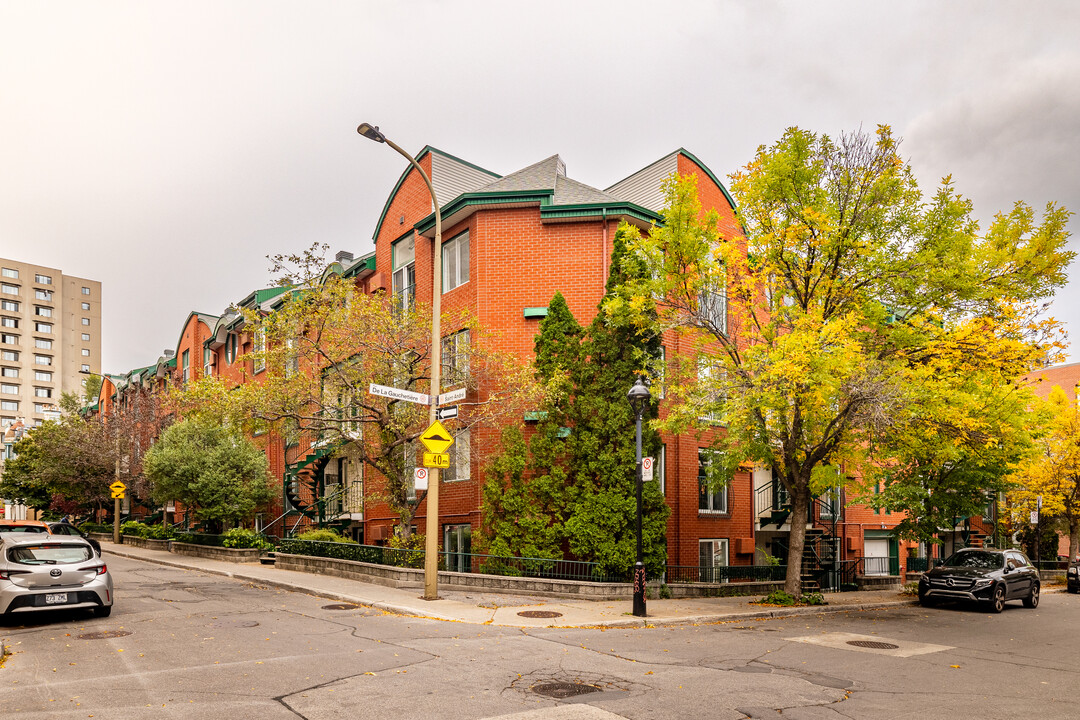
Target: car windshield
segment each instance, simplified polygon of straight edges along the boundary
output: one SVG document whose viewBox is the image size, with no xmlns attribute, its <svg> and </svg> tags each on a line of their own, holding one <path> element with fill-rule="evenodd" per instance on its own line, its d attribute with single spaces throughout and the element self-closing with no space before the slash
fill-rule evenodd
<svg viewBox="0 0 1080 720">
<path fill-rule="evenodd" d="M 0 525 L 0 532 L 31 533 L 47 533 L 46 528 L 38 526 L 18 525 Z"/>
<path fill-rule="evenodd" d="M 945 567 L 965 567 L 989 569 L 996 569 L 1002 567 L 1003 563 L 1003 556 L 997 553 L 975 551 L 973 552 L 963 552 L 955 554 L 948 558 L 943 564 Z"/>
<path fill-rule="evenodd" d="M 92 556 L 92 549 L 86 545 L 28 545 L 12 548 L 8 554 L 8 559 L 15 563 L 27 565 L 62 564 L 77 563 L 89 560 Z"/>
</svg>

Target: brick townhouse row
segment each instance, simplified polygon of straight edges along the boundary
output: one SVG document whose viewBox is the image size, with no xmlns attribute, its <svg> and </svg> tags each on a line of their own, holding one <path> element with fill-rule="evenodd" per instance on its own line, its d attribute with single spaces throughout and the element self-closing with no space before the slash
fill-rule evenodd
<svg viewBox="0 0 1080 720">
<path fill-rule="evenodd" d="M 442 210 L 444 258 L 442 307 L 445 313 L 465 308 L 487 330 L 496 348 L 530 358 L 540 322 L 555 291 L 560 291 L 580 324 L 590 323 L 604 290 L 615 232 L 622 221 L 646 230 L 657 221 L 664 202 L 661 183 L 673 173 L 696 175 L 703 208 L 719 212 L 722 233 L 731 238 L 740 234 L 731 197 L 716 175 L 692 153 L 679 149 L 601 191 L 570 178 L 560 156 L 552 156 L 504 177 L 429 146 L 416 157 L 431 178 Z M 767 468 L 743 468 L 725 490 L 705 493 L 700 483 L 711 433 L 665 437 L 655 475 L 671 508 L 667 537 L 669 564 L 679 566 L 763 564 L 766 554 L 783 557 L 791 520 L 784 511 L 784 493 Z M 354 281 L 362 292 L 386 291 L 406 303 L 431 301 L 434 225 L 431 197 L 421 176 L 410 165 L 392 188 L 374 230 L 375 252 L 359 258 L 340 252 L 330 270 Z M 282 482 L 283 496 L 259 521 L 266 524 L 285 514 L 270 531 L 275 533 L 304 520 L 294 513 L 286 489 L 290 478 L 299 472 L 324 494 L 334 490 L 329 517 L 355 539 L 378 544 L 388 539 L 397 516 L 375 497 L 379 482 L 341 456 L 304 446 L 287 447 L 273 435 L 262 438 L 274 476 Z M 257 369 L 241 360 L 254 341 L 235 312 L 216 315 L 192 312 L 182 327 L 176 348 L 150 366 L 105 381 L 98 404 L 106 411 L 116 392 L 149 387 L 174 374 L 179 380 L 212 373 L 234 382 L 258 381 Z M 864 557 L 861 573 L 898 575 L 905 554 L 891 531 L 901 518 L 847 502 L 843 489 L 819 498 L 810 521 L 818 554 L 845 563 Z M 482 460 L 497 431 L 477 429 L 464 439 L 469 458 L 440 490 L 440 521 L 445 546 L 467 551 L 471 533 L 479 524 Z M 271 312 L 281 288 L 254 291 L 236 305 Z M 677 334 L 664 336 L 666 357 L 676 357 L 682 352 Z M 421 504 L 416 523 L 424 528 L 426 508 Z M 956 542 L 973 542 L 970 527 L 961 541 L 958 528 Z"/>
</svg>

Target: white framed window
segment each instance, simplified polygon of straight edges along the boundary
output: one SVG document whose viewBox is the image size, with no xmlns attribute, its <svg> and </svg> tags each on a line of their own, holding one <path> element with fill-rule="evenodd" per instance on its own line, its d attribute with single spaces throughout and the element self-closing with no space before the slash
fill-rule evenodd
<svg viewBox="0 0 1080 720">
<path fill-rule="evenodd" d="M 396 307 L 403 312 L 409 311 L 415 305 L 415 238 L 410 236 L 395 243 L 392 247 L 392 287 L 393 299 Z"/>
<path fill-rule="evenodd" d="M 90 303 L 88 302 L 82 302 L 81 305 L 81 309 L 87 311 L 88 311 L 92 308 L 90 308 Z"/>
<path fill-rule="evenodd" d="M 260 329 L 254 332 L 253 345 L 255 356 L 253 363 L 253 373 L 259 373 L 265 370 L 266 366 L 265 354 L 266 348 L 266 336 L 264 330 Z"/>
<path fill-rule="evenodd" d="M 726 335 L 727 331 L 726 321 L 727 313 L 726 279 L 717 278 L 711 286 L 703 288 L 698 295 L 699 306 L 698 319 L 701 325 L 722 335 Z"/>
<path fill-rule="evenodd" d="M 34 359 L 36 365 L 51 366 L 52 364 L 52 360 L 51 356 L 35 354 Z M 83 367 L 89 370 L 88 365 Z"/>
<path fill-rule="evenodd" d="M 84 341 L 90 341 L 91 337 L 89 333 L 82 333 L 81 336 L 81 340 Z"/>
<path fill-rule="evenodd" d="M 466 329 L 449 335 L 443 338 L 441 344 L 441 383 L 443 390 L 467 383 L 469 368 L 470 331 Z"/>
<path fill-rule="evenodd" d="M 87 364 L 82 364 L 80 369 L 84 372 L 90 372 L 90 366 Z"/>
<path fill-rule="evenodd" d="M 444 293 L 469 281 L 469 234 L 467 230 L 442 245 L 442 289 Z"/>
<path fill-rule="evenodd" d="M 35 274 L 35 282 L 41 284 L 50 285 L 52 284 L 52 280 L 51 276 L 44 275 L 40 274 Z"/>
<path fill-rule="evenodd" d="M 38 332 L 51 334 L 53 327 L 51 323 L 35 322 L 35 331 Z"/>
<path fill-rule="evenodd" d="M 41 349 L 51 349 L 53 345 L 53 341 L 48 339 L 36 338 L 35 341 L 35 347 Z"/>
<path fill-rule="evenodd" d="M 34 393 L 35 397 L 46 398 L 52 398 L 52 389 L 43 387 L 34 387 Z"/>
<path fill-rule="evenodd" d="M 13 295 L 18 295 L 20 291 L 19 286 L 13 285 L 6 283 L 0 283 L 0 292 Z"/>
<path fill-rule="evenodd" d="M 182 379 L 185 384 L 190 380 L 190 350 L 185 350 L 182 354 Z"/>
<path fill-rule="evenodd" d="M 89 326 L 90 324 L 90 319 L 88 318 L 81 318 L 81 324 L 84 326 Z"/>
<path fill-rule="evenodd" d="M 84 295 L 91 295 L 90 288 L 85 286 L 81 288 L 81 293 Z"/>
<path fill-rule="evenodd" d="M 42 317 L 52 317 L 53 313 L 52 308 L 43 306 L 35 306 L 35 315 Z"/>
<path fill-rule="evenodd" d="M 19 401 L 8 400 L 0 401 L 0 409 L 7 411 L 19 411 Z"/>
<path fill-rule="evenodd" d="M 704 405 L 699 419 L 713 424 L 723 424 L 723 414 L 717 406 L 722 404 L 725 397 L 724 386 L 726 385 L 727 375 L 716 363 L 712 358 L 702 357 L 698 361 L 698 382 L 704 392 L 702 393 Z"/>
<path fill-rule="evenodd" d="M 4 299 L 6 300 L 0 300 L 0 310 L 8 311 L 13 312 L 19 312 L 20 306 L 20 302 Z"/>
<path fill-rule="evenodd" d="M 20 356 L 18 351 L 4 350 L 0 352 L 0 359 L 7 361 L 18 361 Z"/>
<path fill-rule="evenodd" d="M 12 334 L 2 333 L 0 336 L 0 343 L 6 344 L 19 345 L 19 336 Z"/>
<path fill-rule="evenodd" d="M 212 352 L 209 348 L 204 347 L 203 355 L 204 365 L 204 376 L 209 378 L 212 374 L 212 366 L 211 362 Z"/>
<path fill-rule="evenodd" d="M 2 317 L 0 320 L 0 327 L 13 328 L 19 328 L 19 321 L 17 318 L 9 317 Z"/>
<path fill-rule="evenodd" d="M 450 467 L 442 472 L 440 478 L 444 482 L 451 482 L 464 481 L 470 479 L 471 473 L 471 434 L 469 429 L 465 428 L 459 432 L 449 450 Z"/>
<path fill-rule="evenodd" d="M 52 301 L 52 297 L 53 293 L 51 290 L 35 289 L 35 299 L 47 301 Z"/>
<path fill-rule="evenodd" d="M 716 451 L 706 448 L 699 448 L 698 452 L 699 460 L 699 470 L 698 474 L 699 486 L 699 514 L 728 514 L 728 489 L 727 485 L 713 489 L 709 488 L 709 481 L 710 469 L 718 454 Z"/>
<path fill-rule="evenodd" d="M 34 409 L 35 413 L 42 414 L 47 412 L 52 408 L 51 404 L 45 403 L 34 403 Z"/>
<path fill-rule="evenodd" d="M 2 277 L 17 279 L 19 278 L 19 273 L 18 269 L 13 269 L 4 267 L 2 270 Z"/>
<path fill-rule="evenodd" d="M 53 378 L 53 373 L 49 371 L 43 371 L 35 370 L 35 380 L 40 381 L 48 382 L 52 382 Z"/>
<path fill-rule="evenodd" d="M 714 539 L 699 539 L 699 567 L 702 582 L 727 582 L 727 575 L 720 569 L 729 566 L 729 540 L 725 538 L 718 538 Z"/>
<path fill-rule="evenodd" d="M 4 367 L 0 369 L 0 376 L 7 378 L 19 378 L 19 368 L 11 367 Z"/>
<path fill-rule="evenodd" d="M 15 395 L 19 394 L 20 390 L 20 386 L 19 385 L 3 383 L 4 384 L 0 384 L 0 393 L 5 394 L 11 394 Z"/>
<path fill-rule="evenodd" d="M 90 357 L 91 352 L 88 348 L 83 348 L 81 351 L 82 356 L 86 357 Z"/>
</svg>

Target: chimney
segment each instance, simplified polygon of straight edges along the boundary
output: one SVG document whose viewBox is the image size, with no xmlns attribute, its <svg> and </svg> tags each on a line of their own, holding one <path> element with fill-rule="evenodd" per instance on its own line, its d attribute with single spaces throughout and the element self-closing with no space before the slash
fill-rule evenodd
<svg viewBox="0 0 1080 720">
<path fill-rule="evenodd" d="M 175 356 L 175 350 L 169 349 L 165 349 L 163 352 L 164 357 L 169 358 Z"/>
<path fill-rule="evenodd" d="M 335 258 L 338 263 L 344 264 L 352 262 L 354 258 L 353 253 L 346 251 L 342 250 L 337 252 Z"/>
</svg>

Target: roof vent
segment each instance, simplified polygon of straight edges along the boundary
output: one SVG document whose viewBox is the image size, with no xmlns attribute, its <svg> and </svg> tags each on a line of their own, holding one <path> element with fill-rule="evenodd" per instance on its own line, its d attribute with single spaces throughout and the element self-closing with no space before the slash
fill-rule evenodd
<svg viewBox="0 0 1080 720">
<path fill-rule="evenodd" d="M 343 250 L 338 252 L 335 257 L 336 261 L 343 264 L 348 262 L 352 262 L 354 258 L 353 253 Z"/>
<path fill-rule="evenodd" d="M 175 350 L 167 349 L 166 348 L 163 352 L 164 357 L 169 358 L 175 356 Z"/>
</svg>

